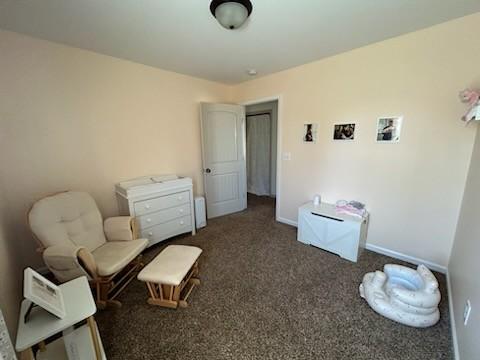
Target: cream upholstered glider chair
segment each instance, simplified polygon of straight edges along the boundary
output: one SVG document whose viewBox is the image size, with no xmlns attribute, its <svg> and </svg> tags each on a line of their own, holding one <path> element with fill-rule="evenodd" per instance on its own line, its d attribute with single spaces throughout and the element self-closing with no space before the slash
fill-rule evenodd
<svg viewBox="0 0 480 360">
<path fill-rule="evenodd" d="M 102 217 L 93 198 L 88 193 L 82 192 L 68 191 L 46 197 L 36 202 L 29 212 L 28 217 L 30 228 L 41 246 L 44 262 L 60 283 L 85 275 L 88 277 L 92 286 L 96 291 L 97 306 L 103 309 L 107 304 L 122 305 L 115 298 L 135 276 L 141 267 L 140 254 L 147 247 L 148 239 L 136 239 L 135 220 L 129 216 L 109 217 L 103 222 Z"/>
</svg>

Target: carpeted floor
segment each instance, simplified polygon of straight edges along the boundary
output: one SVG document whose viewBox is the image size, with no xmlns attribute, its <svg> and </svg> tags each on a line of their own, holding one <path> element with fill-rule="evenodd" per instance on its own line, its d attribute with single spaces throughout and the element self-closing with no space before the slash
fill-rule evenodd
<svg viewBox="0 0 480 360">
<path fill-rule="evenodd" d="M 145 285 L 138 281 L 132 282 L 120 298 L 124 305 L 119 309 L 108 309 L 96 315 L 108 359 L 197 359 L 401 359 L 452 359 L 448 303 L 444 276 L 436 273 L 443 299 L 440 305 L 441 321 L 433 327 L 425 329 L 409 328 L 375 314 L 358 294 L 358 286 L 365 272 L 383 268 L 384 263 L 399 262 L 387 257 L 365 251 L 356 264 L 315 248 L 296 242 L 296 228 L 274 222 L 273 200 L 251 196 L 247 211 L 211 220 L 195 237 L 182 236 L 148 249 L 146 253 L 147 262 L 168 244 L 189 244 L 199 246 L 204 250 L 201 260 L 200 276 L 203 283 L 191 294 L 189 308 L 172 310 L 146 305 L 147 291 Z"/>
</svg>

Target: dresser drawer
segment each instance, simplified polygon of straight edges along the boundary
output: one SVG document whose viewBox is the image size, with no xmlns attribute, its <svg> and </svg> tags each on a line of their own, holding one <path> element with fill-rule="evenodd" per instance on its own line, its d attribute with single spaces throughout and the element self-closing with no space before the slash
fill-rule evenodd
<svg viewBox="0 0 480 360">
<path fill-rule="evenodd" d="M 149 228 L 141 231 L 142 238 L 148 239 L 151 245 L 157 242 L 179 234 L 191 231 L 192 227 L 191 216 L 184 216 Z"/>
<path fill-rule="evenodd" d="M 187 191 L 154 198 L 146 200 L 140 201 L 134 203 L 135 216 L 139 216 L 155 212 L 161 210 L 177 206 L 182 204 L 186 204 L 190 202 L 189 192 Z"/>
<path fill-rule="evenodd" d="M 155 212 L 140 216 L 136 218 L 141 230 L 160 224 L 167 222 L 171 220 L 191 214 L 190 204 L 189 203 Z"/>
</svg>

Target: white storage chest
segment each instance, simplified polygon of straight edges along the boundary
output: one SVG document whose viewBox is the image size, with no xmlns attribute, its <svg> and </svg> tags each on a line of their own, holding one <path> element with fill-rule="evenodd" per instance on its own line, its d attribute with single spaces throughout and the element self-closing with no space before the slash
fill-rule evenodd
<svg viewBox="0 0 480 360">
<path fill-rule="evenodd" d="M 297 240 L 306 244 L 312 245 L 339 255 L 343 258 L 355 262 L 365 246 L 368 226 L 368 214 L 364 219 L 357 217 L 344 214 L 337 214 L 335 210 L 335 206 L 331 204 L 322 203 L 316 206 L 311 202 L 300 207 L 298 215 L 298 225 Z"/>
<path fill-rule="evenodd" d="M 190 232 L 195 236 L 195 221 L 193 203 L 193 187 L 191 178 L 177 178 L 174 176 L 147 176 L 123 182 L 116 185 L 116 192 L 119 210 L 122 215 L 128 215 L 136 217 L 137 223 L 139 227 L 140 236 L 149 240 L 149 246 L 169 238 L 183 233 Z"/>
</svg>

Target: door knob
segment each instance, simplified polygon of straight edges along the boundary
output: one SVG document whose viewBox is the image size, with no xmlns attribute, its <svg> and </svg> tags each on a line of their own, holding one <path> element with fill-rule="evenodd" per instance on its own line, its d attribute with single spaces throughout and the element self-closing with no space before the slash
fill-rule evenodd
<svg viewBox="0 0 480 360">
<path fill-rule="evenodd" d="M 205 171 L 207 173 L 211 173 L 211 169 L 210 168 L 206 168 Z"/>
</svg>

